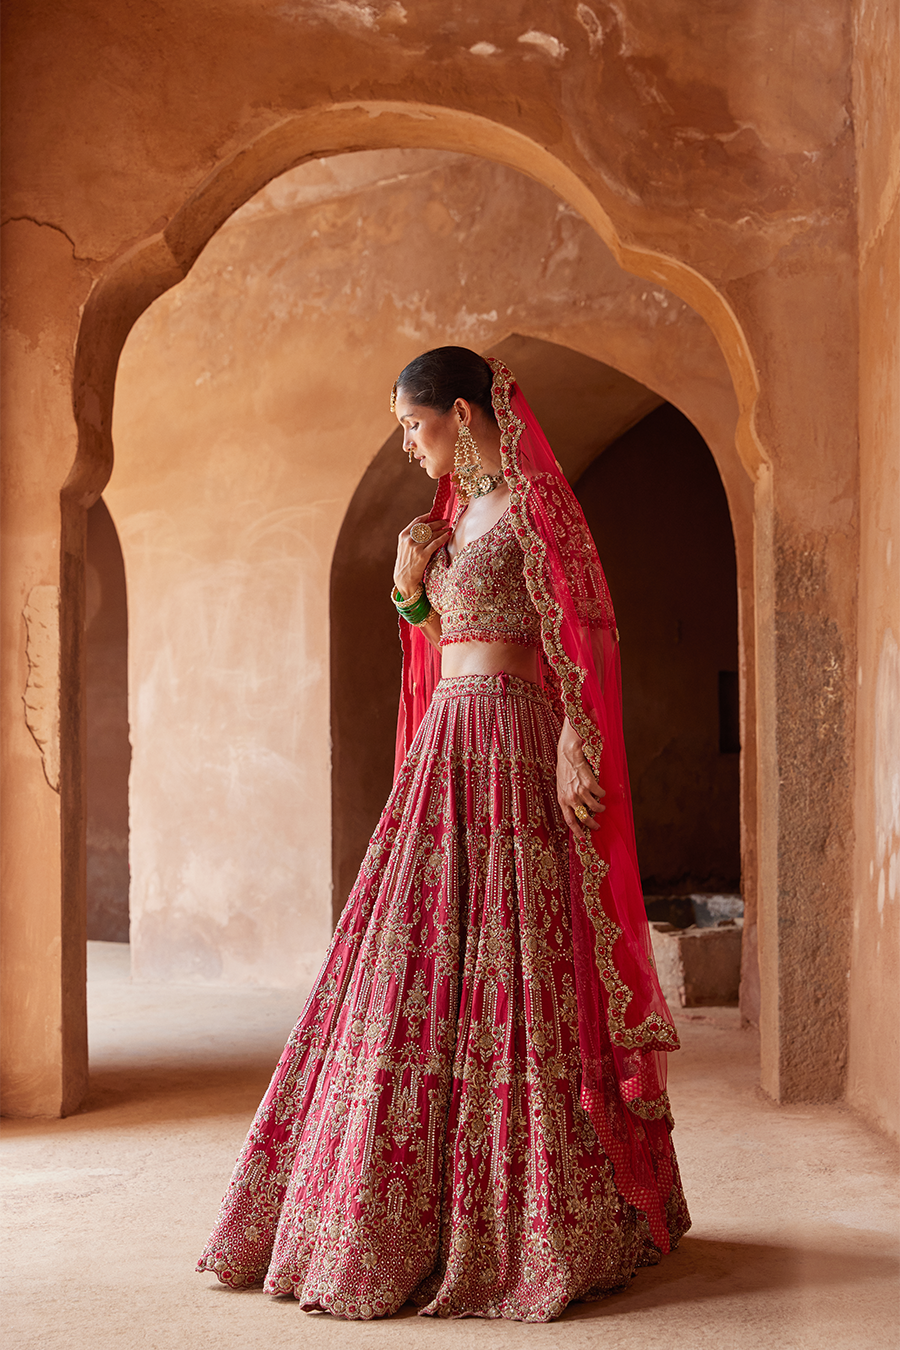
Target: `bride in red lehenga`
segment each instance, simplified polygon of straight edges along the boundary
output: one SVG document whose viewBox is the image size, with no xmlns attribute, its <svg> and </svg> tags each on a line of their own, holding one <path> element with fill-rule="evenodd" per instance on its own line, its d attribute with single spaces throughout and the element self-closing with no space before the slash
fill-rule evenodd
<svg viewBox="0 0 900 1350">
<path fill-rule="evenodd" d="M 655 975 L 638 871 L 622 731 L 618 635 L 604 575 L 580 508 L 509 369 L 463 348 L 447 347 L 420 356 L 402 371 L 391 397 L 408 452 L 439 484 L 432 512 L 401 532 L 392 596 L 402 619 L 404 677 L 394 785 L 314 988 L 257 1113 L 199 1267 L 232 1286 L 258 1285 L 346 1319 L 389 1316 L 411 1298 L 424 1314 L 549 1321 L 574 1300 L 596 1298 L 623 1287 L 638 1267 L 656 1262 L 690 1226 L 670 1137 L 664 1054 L 679 1044 Z"/>
</svg>

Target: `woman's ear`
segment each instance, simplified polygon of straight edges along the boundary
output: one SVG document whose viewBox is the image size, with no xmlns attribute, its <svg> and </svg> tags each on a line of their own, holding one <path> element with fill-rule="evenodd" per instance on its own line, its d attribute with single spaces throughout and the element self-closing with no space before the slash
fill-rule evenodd
<svg viewBox="0 0 900 1350">
<path fill-rule="evenodd" d="M 472 407 L 465 399 L 457 398 L 454 404 L 454 409 L 459 419 L 460 423 L 470 426 L 472 418 Z"/>
</svg>

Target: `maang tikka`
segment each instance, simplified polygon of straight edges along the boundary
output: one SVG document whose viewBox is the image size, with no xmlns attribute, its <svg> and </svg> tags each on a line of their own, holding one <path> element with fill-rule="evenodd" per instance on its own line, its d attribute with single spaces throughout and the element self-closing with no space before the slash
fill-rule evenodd
<svg viewBox="0 0 900 1350">
<path fill-rule="evenodd" d="M 395 381 L 391 391 L 390 402 L 390 410 L 392 414 L 396 415 L 396 407 L 398 386 L 398 382 Z M 413 464 L 413 453 L 411 448 L 407 450 L 409 464 Z"/>
</svg>

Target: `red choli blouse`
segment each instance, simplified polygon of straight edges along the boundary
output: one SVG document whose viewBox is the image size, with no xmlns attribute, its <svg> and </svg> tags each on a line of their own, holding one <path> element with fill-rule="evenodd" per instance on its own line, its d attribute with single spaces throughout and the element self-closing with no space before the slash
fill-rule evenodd
<svg viewBox="0 0 900 1350">
<path fill-rule="evenodd" d="M 458 551 L 451 561 L 445 547 L 433 554 L 426 569 L 424 583 L 428 600 L 441 619 L 441 647 L 456 642 L 479 641 L 486 642 L 499 641 L 539 647 L 541 643 L 540 620 L 527 589 L 523 569 L 524 557 L 521 545 L 513 532 L 508 510 L 491 528 Z"/>
</svg>

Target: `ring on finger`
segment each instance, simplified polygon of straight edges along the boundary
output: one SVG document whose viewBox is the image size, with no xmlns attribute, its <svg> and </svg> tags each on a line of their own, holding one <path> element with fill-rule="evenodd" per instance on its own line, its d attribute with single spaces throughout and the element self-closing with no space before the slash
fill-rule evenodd
<svg viewBox="0 0 900 1350">
<path fill-rule="evenodd" d="M 431 526 L 426 522 L 420 522 L 415 524 L 410 528 L 409 535 L 411 540 L 415 543 L 422 545 L 428 544 L 433 537 L 434 532 Z"/>
<path fill-rule="evenodd" d="M 583 823 L 588 819 L 590 813 L 586 807 L 582 802 L 577 802 L 574 807 L 574 812 L 579 821 Z"/>
</svg>

